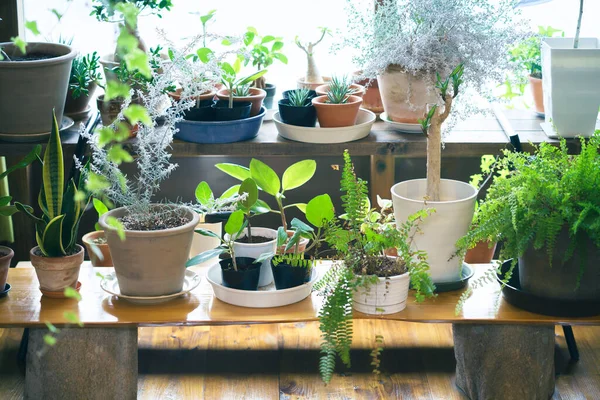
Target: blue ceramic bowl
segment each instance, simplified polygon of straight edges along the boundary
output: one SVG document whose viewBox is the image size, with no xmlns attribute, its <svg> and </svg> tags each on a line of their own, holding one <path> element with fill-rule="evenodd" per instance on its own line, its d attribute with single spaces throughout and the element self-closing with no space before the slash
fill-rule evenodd
<svg viewBox="0 0 600 400">
<path fill-rule="evenodd" d="M 227 121 L 190 121 L 182 120 L 175 126 L 180 130 L 176 133 L 175 138 L 189 142 L 204 144 L 233 143 L 252 139 L 258 135 L 264 117 L 266 113 L 266 109 L 263 106 L 260 113 L 256 116 L 244 119 Z"/>
</svg>

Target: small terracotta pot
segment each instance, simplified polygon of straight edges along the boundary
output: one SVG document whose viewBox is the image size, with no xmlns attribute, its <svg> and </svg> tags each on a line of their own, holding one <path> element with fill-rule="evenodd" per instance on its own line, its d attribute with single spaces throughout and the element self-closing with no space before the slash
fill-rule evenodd
<svg viewBox="0 0 600 400">
<path fill-rule="evenodd" d="M 366 92 L 363 96 L 363 102 L 362 107 L 373 112 L 377 114 L 384 112 L 384 110 L 378 83 L 377 79 L 362 79 L 356 81 L 356 83 L 366 88 Z M 355 75 L 361 75 L 361 72 L 356 72 Z"/>
<path fill-rule="evenodd" d="M 213 100 L 216 94 L 216 91 L 212 90 L 213 91 L 208 91 L 203 93 L 198 96 L 191 97 L 194 99 L 200 101 Z M 181 93 L 183 89 L 182 88 L 178 88 L 175 92 L 170 92 L 168 93 L 169 97 L 170 97 L 176 101 L 179 101 L 181 98 Z"/>
<path fill-rule="evenodd" d="M 62 257 L 48 257 L 42 256 L 38 246 L 34 247 L 30 252 L 30 260 L 36 272 L 40 285 L 40 291 L 57 292 L 62 292 L 67 287 L 71 287 L 76 288 L 79 275 L 80 267 L 84 260 L 84 250 L 82 246 L 76 244 L 78 251 L 76 254 Z"/>
<path fill-rule="evenodd" d="M 355 124 L 359 109 L 362 103 L 362 99 L 357 96 L 349 96 L 347 103 L 341 104 L 334 104 L 326 103 L 327 99 L 327 96 L 319 96 L 311 100 L 316 109 L 320 127 L 340 127 L 351 126 Z"/>
<path fill-rule="evenodd" d="M 306 249 L 307 246 L 309 242 L 309 239 L 303 238 L 301 238 L 299 242 L 298 248 L 298 252 L 303 253 Z M 286 252 L 285 251 L 285 244 L 284 246 L 280 246 L 277 250 L 277 254 L 290 253 L 294 253 L 295 251 L 295 247 L 290 249 Z M 287 230 L 288 239 L 292 237 L 294 233 L 295 232 L 291 230 Z"/>
<path fill-rule="evenodd" d="M 350 88 L 355 90 L 355 93 L 352 95 L 363 98 L 364 95 L 366 90 L 364 86 L 355 83 L 350 85 Z M 331 83 L 329 83 L 318 86 L 315 90 L 317 94 L 317 95 L 322 96 L 320 95 L 325 95 L 329 92 L 330 84 Z"/>
<path fill-rule="evenodd" d="M 11 261 L 14 256 L 13 250 L 8 247 L 4 246 L 0 246 L 0 292 L 4 291 L 6 284 L 7 277 L 10 266 Z"/>
<path fill-rule="evenodd" d="M 545 113 L 543 97 L 543 86 L 542 79 L 536 78 L 529 75 L 529 80 L 533 96 L 534 104 L 535 111 L 541 114 Z"/>
<path fill-rule="evenodd" d="M 482 242 L 478 242 L 474 248 L 468 250 L 465 256 L 464 262 L 471 264 L 486 264 L 492 261 L 497 244 L 495 243 L 490 247 L 490 241 L 484 241 Z"/>
<path fill-rule="evenodd" d="M 305 82 L 305 77 L 303 76 L 297 80 L 297 88 L 301 89 L 302 88 L 306 88 L 310 90 L 314 90 L 318 87 L 324 84 L 323 83 L 323 82 L 314 83 L 310 82 Z M 331 81 L 331 77 L 323 76 L 323 81 L 326 83 Z"/>
<path fill-rule="evenodd" d="M 90 232 L 83 236 L 82 240 L 87 250 L 88 255 L 93 266 L 96 267 L 109 267 L 113 266 L 112 257 L 107 242 L 99 244 L 94 242 L 97 238 L 105 238 L 104 231 L 94 231 Z M 94 246 L 100 251 L 103 257 L 101 261 L 96 252 L 92 251 L 92 246 Z"/>
<path fill-rule="evenodd" d="M 252 104 L 250 114 L 250 118 L 259 114 L 262 106 L 263 101 L 267 94 L 263 89 L 253 88 L 249 88 L 250 96 L 246 96 L 234 97 L 233 100 L 235 102 L 251 102 Z M 229 100 L 229 90 L 225 89 L 222 89 L 217 92 L 217 97 L 221 100 Z"/>
</svg>

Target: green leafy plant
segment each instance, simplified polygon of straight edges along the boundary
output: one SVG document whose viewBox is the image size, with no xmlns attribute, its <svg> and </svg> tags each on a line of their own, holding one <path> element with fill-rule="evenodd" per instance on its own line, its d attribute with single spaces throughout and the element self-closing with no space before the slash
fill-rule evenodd
<svg viewBox="0 0 600 400">
<path fill-rule="evenodd" d="M 38 198 L 38 204 L 42 212 L 42 217 L 34 216 L 31 207 L 15 202 L 16 208 L 34 221 L 36 229 L 36 240 L 42 254 L 47 257 L 60 257 L 73 254 L 77 246 L 76 242 L 80 220 L 91 197 L 89 193 L 77 188 L 83 188 L 84 182 L 82 178 L 77 184 L 72 179 L 65 184 L 63 153 L 61 143 L 59 130 L 54 113 L 51 135 L 43 157 L 42 178 L 42 185 Z"/>
<path fill-rule="evenodd" d="M 224 212 L 231 212 L 237 209 L 240 197 L 238 193 L 241 185 L 236 185 L 228 189 L 219 197 L 215 197 L 214 193 L 207 182 L 201 181 L 197 186 L 195 190 L 195 197 L 199 206 L 193 208 L 203 215 Z"/>
<path fill-rule="evenodd" d="M 348 100 L 349 96 L 355 93 L 355 90 L 351 88 L 351 81 L 345 76 L 343 77 L 333 77 L 329 85 L 329 90 L 327 93 L 327 103 L 336 104 L 345 104 Z"/>
<path fill-rule="evenodd" d="M 220 63 L 221 71 L 221 81 L 224 86 L 229 92 L 229 108 L 233 108 L 233 98 L 237 96 L 244 96 L 237 94 L 238 90 L 243 90 L 242 87 L 249 85 L 257 79 L 266 74 L 267 70 L 261 70 L 255 73 L 245 77 L 238 78 L 237 75 L 240 71 L 241 67 L 241 62 L 238 57 L 233 65 L 227 62 Z"/>
<path fill-rule="evenodd" d="M 306 203 L 297 203 L 284 206 L 285 194 L 288 191 L 300 187 L 310 180 L 314 175 L 316 171 L 316 162 L 313 160 L 304 160 L 296 163 L 287 168 L 280 179 L 276 172 L 265 163 L 257 159 L 252 159 L 250 163 L 249 168 L 235 164 L 225 163 L 215 164 L 217 168 L 236 179 L 241 180 L 252 178 L 261 190 L 275 198 L 278 210 L 274 210 L 270 209 L 269 211 L 280 214 L 282 227 L 286 229 L 288 227 L 285 210 L 291 207 L 296 207 L 305 213 L 306 209 Z"/>
<path fill-rule="evenodd" d="M 173 5 L 171 0 L 93 0 L 92 4 L 93 8 L 90 15 L 95 16 L 99 21 L 116 22 L 120 22 L 112 20 L 117 10 L 124 7 L 137 15 L 143 11 L 147 11 L 158 16 L 159 18 L 162 17 L 161 12 L 164 10 L 169 11 Z"/>
<path fill-rule="evenodd" d="M 72 96 L 75 100 L 81 96 L 89 96 L 89 87 L 94 83 L 99 83 L 102 78 L 100 72 L 98 71 L 100 58 L 97 54 L 97 52 L 94 52 L 85 56 L 75 58 L 72 65 L 69 83 L 69 88 L 72 92 Z"/>
<path fill-rule="evenodd" d="M 566 140 L 562 139 L 558 148 L 545 142 L 535 148 L 535 157 L 505 150 L 503 159 L 498 161 L 495 171 L 499 171 L 488 191 L 485 199 L 480 205 L 477 215 L 468 234 L 457 243 L 457 247 L 463 252 L 475 246 L 476 242 L 497 236 L 503 243 L 499 256 L 501 262 L 514 259 L 504 278 L 509 280 L 518 259 L 530 248 L 545 249 L 551 266 L 558 235 L 567 227 L 570 239 L 568 249 L 560 262 L 565 263 L 576 253 L 585 255 L 585 245 L 588 239 L 600 248 L 600 197 L 598 187 L 600 180 L 600 131 L 587 141 L 581 138 L 581 154 L 569 156 Z M 585 266 L 583 262 L 578 271 L 572 271 L 580 278 Z"/>
<path fill-rule="evenodd" d="M 432 211 L 425 209 L 411 216 L 397 228 L 391 223 L 381 223 L 382 214 L 374 215 L 366 204 L 368 197 L 367 182 L 357 177 L 349 153 L 345 151 L 341 185 L 343 206 L 345 213 L 343 217 L 328 224 L 326 228 L 325 239 L 336 252 L 342 263 L 336 263 L 314 287 L 325 299 L 319 314 L 320 326 L 323 336 L 321 350 L 320 373 L 326 384 L 330 381 L 335 368 L 335 362 L 338 355 L 346 366 L 350 366 L 350 347 L 352 339 L 352 304 L 354 292 L 359 287 L 367 288 L 378 281 L 380 277 L 386 278 L 408 272 L 418 302 L 432 296 L 435 287 L 430 278 L 426 253 L 412 249 L 413 238 L 418 232 L 418 225 Z M 396 249 L 398 256 L 394 259 L 386 257 L 386 249 Z"/>
<path fill-rule="evenodd" d="M 217 9 L 214 9 L 199 17 L 201 18 L 200 19 L 202 27 L 203 37 L 203 47 L 207 49 L 207 41 L 206 43 L 207 35 L 207 28 L 208 22 L 214 18 L 215 18 L 216 13 Z"/>
<path fill-rule="evenodd" d="M 309 100 L 310 93 L 309 89 L 305 88 L 300 88 L 302 89 L 298 89 L 290 91 L 288 95 L 289 105 L 295 107 L 306 107 L 311 106 L 311 102 Z"/>
<path fill-rule="evenodd" d="M 288 60 L 286 56 L 280 51 L 284 46 L 283 38 L 272 36 L 273 35 L 260 36 L 254 27 L 248 27 L 243 39 L 245 50 L 249 53 L 249 57 L 245 59 L 245 65 L 251 64 L 259 71 L 272 65 L 275 60 L 278 60 L 284 64 L 287 64 Z M 266 81 L 264 75 L 254 80 L 254 86 L 263 89 L 266 87 Z"/>
<path fill-rule="evenodd" d="M 30 165 L 38 159 L 41 163 L 40 155 L 42 150 L 42 146 L 38 144 L 20 161 L 16 164 L 8 168 L 2 173 L 0 175 L 0 181 L 6 177 L 11 173 L 16 170 L 25 168 Z M 10 205 L 12 198 L 11 196 L 0 196 L 0 216 L 9 217 L 16 213 L 18 210 L 15 205 Z M 33 211 L 30 207 L 31 213 Z"/>
</svg>

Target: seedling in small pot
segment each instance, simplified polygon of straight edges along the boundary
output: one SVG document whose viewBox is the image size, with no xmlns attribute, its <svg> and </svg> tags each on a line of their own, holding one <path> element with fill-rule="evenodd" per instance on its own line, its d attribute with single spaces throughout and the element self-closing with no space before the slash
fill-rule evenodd
<svg viewBox="0 0 600 400">
<path fill-rule="evenodd" d="M 193 207 L 198 213 L 204 216 L 204 222 L 211 223 L 222 221 L 225 222 L 224 217 L 228 217 L 231 213 L 237 209 L 238 203 L 243 197 L 238 194 L 240 185 L 236 185 L 228 189 L 219 197 L 215 197 L 212 190 L 207 182 L 203 181 L 198 184 L 195 191 L 195 195 L 198 205 Z"/>
<path fill-rule="evenodd" d="M 241 63 L 239 57 L 233 65 L 227 62 L 220 63 L 221 71 L 221 82 L 227 90 L 229 94 L 228 96 L 229 108 L 233 108 L 233 101 L 234 97 L 239 97 L 244 96 L 236 93 L 240 90 L 245 91 L 240 87 L 248 86 L 257 79 L 267 73 L 267 70 L 261 70 L 249 76 L 238 78 L 237 76 L 241 68 Z"/>
<path fill-rule="evenodd" d="M 278 60 L 284 64 L 287 64 L 288 60 L 286 56 L 281 51 L 284 45 L 282 38 L 270 35 L 260 36 L 254 27 L 248 27 L 243 39 L 244 44 L 250 56 L 245 59 L 244 66 L 250 63 L 260 71 L 272 65 L 275 60 Z M 266 80 L 263 75 L 254 81 L 253 87 L 264 89 L 266 86 Z"/>
</svg>

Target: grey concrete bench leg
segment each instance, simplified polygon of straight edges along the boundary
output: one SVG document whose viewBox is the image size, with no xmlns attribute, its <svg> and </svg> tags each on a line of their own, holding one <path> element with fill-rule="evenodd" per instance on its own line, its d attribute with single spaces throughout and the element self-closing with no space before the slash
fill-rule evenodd
<svg viewBox="0 0 600 400">
<path fill-rule="evenodd" d="M 55 345 L 50 347 L 44 343 L 43 336 L 49 332 L 44 328 L 33 328 L 29 330 L 29 343 L 27 353 L 25 399 L 40 400 L 68 399 L 135 400 L 137 396 L 138 356 L 137 327 L 121 328 L 86 328 L 70 328 L 62 330 Z"/>
<path fill-rule="evenodd" d="M 453 324 L 454 347 L 457 364 L 456 369 L 456 385 L 472 400 L 548 400 L 554 392 L 555 378 L 554 358 L 555 330 L 554 325 L 508 325 L 486 324 Z"/>
</svg>

